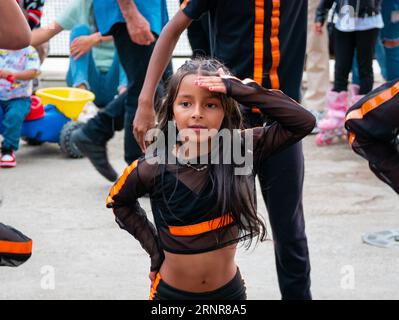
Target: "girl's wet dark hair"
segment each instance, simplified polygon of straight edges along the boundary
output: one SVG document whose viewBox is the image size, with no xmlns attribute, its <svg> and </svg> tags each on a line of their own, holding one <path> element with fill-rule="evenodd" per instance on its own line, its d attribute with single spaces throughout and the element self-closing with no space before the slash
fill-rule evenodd
<svg viewBox="0 0 399 320">
<path fill-rule="evenodd" d="M 251 239 L 256 236 L 258 240 L 264 241 L 266 237 L 266 228 L 264 223 L 261 218 L 257 215 L 256 206 L 256 196 L 254 187 L 250 187 L 248 176 L 236 175 L 234 170 L 236 167 L 235 163 L 229 164 L 224 164 L 222 160 L 223 152 L 223 140 L 219 146 L 219 155 L 220 159 L 219 164 L 211 164 L 209 174 L 212 184 L 212 192 L 216 192 L 217 198 L 216 209 L 222 214 L 230 213 L 242 234 L 245 234 L 244 238 L 248 239 L 247 248 L 251 243 Z M 174 120 L 173 105 L 178 93 L 182 80 L 188 75 L 214 76 L 218 74 L 218 69 L 222 68 L 225 74 L 230 75 L 230 71 L 220 62 L 214 59 L 208 59 L 199 58 L 186 61 L 169 79 L 167 84 L 165 97 L 162 101 L 158 114 L 158 127 L 163 133 L 165 137 L 168 137 L 168 122 Z M 243 123 L 242 115 L 237 102 L 233 99 L 224 94 L 218 93 L 225 115 L 220 129 L 225 129 L 233 131 L 233 129 L 242 129 Z M 161 183 L 162 183 L 165 170 L 165 165 L 161 172 Z M 174 208 L 169 208 L 172 213 Z M 164 197 L 165 203 L 167 203 L 166 197 Z"/>
</svg>

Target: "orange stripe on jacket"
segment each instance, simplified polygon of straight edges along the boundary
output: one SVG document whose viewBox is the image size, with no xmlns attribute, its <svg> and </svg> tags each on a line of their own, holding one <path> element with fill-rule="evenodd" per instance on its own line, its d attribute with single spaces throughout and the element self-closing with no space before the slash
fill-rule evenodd
<svg viewBox="0 0 399 320">
<path fill-rule="evenodd" d="M 272 65 L 270 71 L 270 76 L 271 88 L 276 89 L 280 88 L 279 76 L 277 71 L 280 63 L 280 42 L 278 37 L 279 33 L 280 21 L 280 0 L 273 0 L 272 4 L 273 4 L 272 10 L 271 23 L 271 38 L 270 36 L 271 47 Z"/>
<path fill-rule="evenodd" d="M 106 200 L 106 203 L 107 207 L 113 203 L 114 202 L 113 197 L 119 193 L 119 192 L 122 188 L 131 172 L 133 172 L 136 168 L 138 164 L 138 160 L 135 160 L 131 165 L 126 168 L 123 174 L 111 189 L 109 195 Z"/>
<path fill-rule="evenodd" d="M 160 281 L 161 280 L 161 276 L 159 272 L 158 272 L 155 279 L 150 292 L 149 300 L 154 300 L 155 294 L 157 293 L 157 289 Z"/>
<path fill-rule="evenodd" d="M 181 11 L 182 10 L 189 4 L 190 0 L 184 0 L 180 7 Z"/>
<path fill-rule="evenodd" d="M 398 81 L 391 87 L 383 91 L 379 94 L 373 98 L 364 103 L 359 109 L 352 110 L 346 117 L 346 121 L 356 119 L 361 119 L 369 112 L 377 108 L 381 105 L 394 97 L 399 91 L 399 81 Z"/>
<path fill-rule="evenodd" d="M 232 223 L 233 220 L 230 214 L 226 214 L 218 218 L 208 221 L 202 222 L 197 224 L 184 226 L 169 226 L 169 231 L 171 235 L 178 236 L 191 236 L 201 234 L 210 231 L 215 230 Z"/>
<path fill-rule="evenodd" d="M 255 0 L 255 15 L 254 38 L 254 80 L 260 85 L 262 85 L 263 73 L 263 68 L 264 46 L 264 0 Z"/>
<path fill-rule="evenodd" d="M 349 144 L 352 146 L 353 143 L 356 138 L 356 136 L 353 132 L 349 132 L 348 137 Z"/>
<path fill-rule="evenodd" d="M 31 254 L 32 252 L 32 240 L 31 240 L 27 242 L 18 242 L 4 241 L 0 241 L 0 253 L 21 254 Z"/>
</svg>

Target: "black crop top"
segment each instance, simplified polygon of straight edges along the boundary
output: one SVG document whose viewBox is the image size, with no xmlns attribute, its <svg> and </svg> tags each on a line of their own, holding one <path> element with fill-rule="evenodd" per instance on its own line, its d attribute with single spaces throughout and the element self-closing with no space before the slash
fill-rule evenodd
<svg viewBox="0 0 399 320">
<path fill-rule="evenodd" d="M 126 230 L 138 240 L 151 258 L 151 270 L 155 271 L 159 269 L 164 257 L 163 251 L 181 254 L 190 254 L 211 251 L 247 239 L 249 234 L 239 229 L 228 212 L 217 212 L 215 205 L 217 198 L 217 192 L 213 185 L 209 174 L 210 166 L 191 167 L 183 164 L 157 164 L 141 158 L 131 164 L 112 188 L 107 199 L 107 207 L 113 209 L 117 222 L 121 228 Z M 313 116 L 296 102 L 278 90 L 265 89 L 254 82 L 245 83 L 233 78 L 223 79 L 227 89 L 227 94 L 241 104 L 251 107 L 257 106 L 264 114 L 277 121 L 269 126 L 242 130 L 243 138 L 246 130 L 253 130 L 253 171 L 246 178 L 250 187 L 249 197 L 256 195 L 254 177 L 260 162 L 267 157 L 299 141 L 314 129 L 315 121 Z M 145 212 L 136 200 L 147 193 L 150 195 L 152 211 L 154 218 L 155 226 L 148 220 Z"/>
</svg>

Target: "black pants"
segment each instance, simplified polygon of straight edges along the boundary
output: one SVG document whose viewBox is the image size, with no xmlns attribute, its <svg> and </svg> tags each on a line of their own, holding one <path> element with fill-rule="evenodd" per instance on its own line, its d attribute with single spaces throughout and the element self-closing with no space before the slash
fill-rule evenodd
<svg viewBox="0 0 399 320">
<path fill-rule="evenodd" d="M 305 228 L 302 195 L 304 176 L 304 161 L 302 143 L 300 142 L 263 161 L 258 175 L 262 193 L 267 209 L 275 247 L 275 260 L 280 290 L 283 300 L 300 299 L 306 300 L 312 298 L 310 288 L 311 284 L 310 275 L 311 268 Z M 307 21 L 307 1 L 297 1 L 286 0 L 280 2 L 280 24 L 279 33 L 281 61 L 278 70 L 280 85 L 279 89 L 296 101 L 300 101 L 300 90 L 305 58 Z M 244 113 L 246 125 L 251 127 L 263 125 L 264 119 L 255 114 Z M 266 74 L 262 82 L 265 87 L 270 87 L 269 78 Z M 243 74 L 238 76 L 243 78 Z"/>
<path fill-rule="evenodd" d="M 302 143 L 300 142 L 267 159 L 261 165 L 258 174 L 261 190 L 266 206 L 273 235 L 277 273 L 281 293 L 284 300 L 299 299 L 308 300 L 312 298 L 310 288 L 310 263 L 305 226 L 302 198 L 302 193 L 304 177 L 304 161 Z M 245 117 L 247 127 L 262 126 L 264 121 L 259 116 L 249 112 Z"/>
<path fill-rule="evenodd" d="M 197 293 L 184 291 L 173 287 L 163 281 L 159 273 L 157 274 L 156 279 L 151 289 L 150 296 L 150 300 L 246 300 L 246 288 L 244 282 L 238 269 L 237 268 L 237 272 L 233 279 L 223 286 L 222 287 L 210 292 Z"/>
<path fill-rule="evenodd" d="M 334 35 L 335 61 L 335 75 L 333 91 L 339 92 L 342 91 L 347 91 L 349 73 L 350 73 L 355 52 L 357 48 L 357 60 L 359 67 L 360 90 L 359 94 L 363 95 L 368 93 L 372 90 L 374 81 L 372 63 L 374 55 L 374 50 L 379 31 L 379 29 L 373 29 L 362 31 L 346 32 L 342 32 L 334 28 Z"/>
<path fill-rule="evenodd" d="M 128 79 L 128 88 L 127 92 L 108 104 L 95 118 L 91 119 L 83 129 L 84 133 L 95 142 L 99 144 L 104 144 L 113 136 L 115 131 L 124 129 L 124 139 L 125 161 L 129 164 L 141 156 L 142 152 L 135 139 L 132 132 L 132 125 L 138 105 L 138 98 L 142 88 L 150 58 L 155 44 L 144 46 L 133 43 L 130 38 L 125 23 L 120 23 L 113 26 L 111 31 L 120 60 Z M 168 77 L 172 72 L 171 63 L 164 75 L 164 79 Z M 158 89 L 158 95 L 162 92 L 161 85 Z"/>
</svg>

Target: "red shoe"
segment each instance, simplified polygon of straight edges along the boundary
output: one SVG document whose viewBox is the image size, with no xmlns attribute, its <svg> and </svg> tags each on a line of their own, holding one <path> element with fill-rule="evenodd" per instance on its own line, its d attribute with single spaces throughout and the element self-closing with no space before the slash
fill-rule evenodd
<svg viewBox="0 0 399 320">
<path fill-rule="evenodd" d="M 0 155 L 0 167 L 5 168 L 14 168 L 16 165 L 16 158 L 13 151 L 9 152 L 8 151 L 6 152 L 2 152 Z"/>
</svg>

